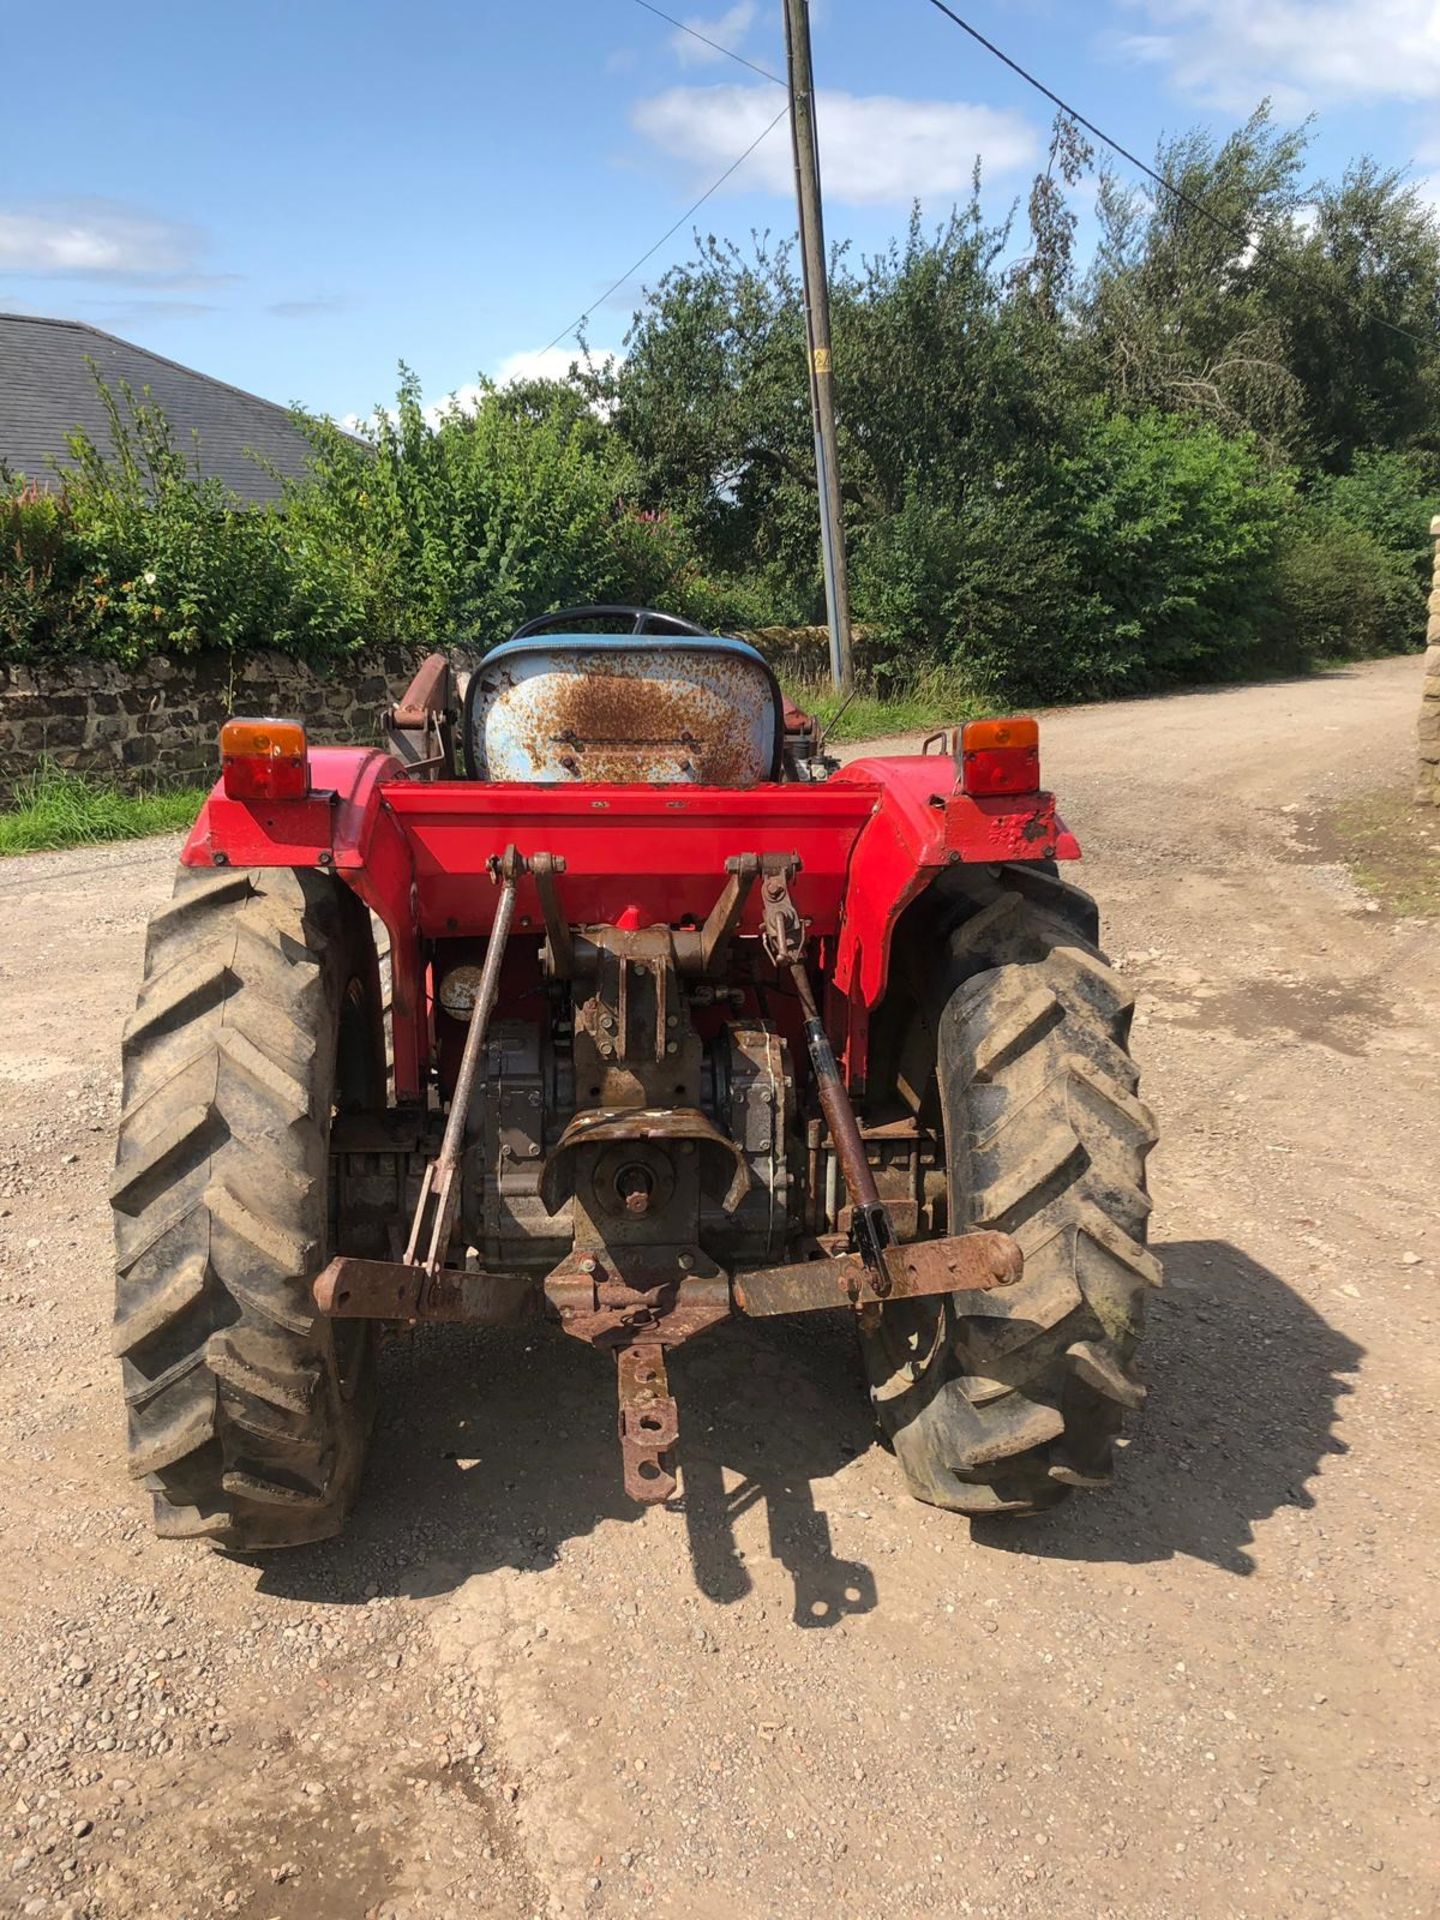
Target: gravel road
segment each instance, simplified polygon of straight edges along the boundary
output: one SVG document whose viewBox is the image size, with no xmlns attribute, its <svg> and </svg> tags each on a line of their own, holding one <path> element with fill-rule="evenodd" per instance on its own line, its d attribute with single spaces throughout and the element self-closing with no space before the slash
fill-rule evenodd
<svg viewBox="0 0 1440 1920">
<path fill-rule="evenodd" d="M 687 1475 L 682 1503 L 638 1514 L 621 1500 L 609 1366 L 559 1334 L 429 1334 L 386 1351 L 386 1399 L 363 1503 L 344 1542 L 259 1564 L 157 1542 L 122 1466 L 117 1372 L 108 1356 L 110 1168 L 120 1025 L 133 999 L 146 914 L 169 893 L 174 841 L 0 862 L 0 1913 L 91 1920 L 390 1920 L 665 1915 L 691 1920 L 872 1920 L 872 1916 L 1433 1916 L 1440 1908 L 1436 1543 L 1440 1454 L 1436 1191 L 1440 986 L 1434 926 L 1376 910 L 1323 855 L 1328 809 L 1407 779 L 1421 664 L 1412 658 L 1307 681 L 1073 711 L 1045 722 L 1044 766 L 1089 854 L 1080 875 L 1100 897 L 1110 947 L 1143 996 L 1136 1043 L 1164 1137 L 1153 1162 L 1154 1241 L 1167 1269 L 1145 1358 L 1152 1397 L 1113 1488 L 1021 1525 L 975 1525 L 910 1502 L 872 1434 L 851 1339 L 838 1323 L 719 1330 L 675 1360 Z"/>
</svg>

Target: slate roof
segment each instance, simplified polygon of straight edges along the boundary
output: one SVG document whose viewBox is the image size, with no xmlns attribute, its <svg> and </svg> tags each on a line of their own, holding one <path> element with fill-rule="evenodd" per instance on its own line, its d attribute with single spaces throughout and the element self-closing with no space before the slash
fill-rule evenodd
<svg viewBox="0 0 1440 1920">
<path fill-rule="evenodd" d="M 178 445 L 196 457 L 203 473 L 215 476 L 244 501 L 255 503 L 278 499 L 282 488 L 246 451 L 254 450 L 291 477 L 303 476 L 310 453 L 309 443 L 283 408 L 78 321 L 0 313 L 0 462 L 39 485 L 56 485 L 55 463 L 71 466 L 66 437 L 79 427 L 107 454 L 112 446 L 108 422 L 90 361 L 113 392 L 122 379 L 139 395 L 146 389 L 168 418 Z"/>
</svg>

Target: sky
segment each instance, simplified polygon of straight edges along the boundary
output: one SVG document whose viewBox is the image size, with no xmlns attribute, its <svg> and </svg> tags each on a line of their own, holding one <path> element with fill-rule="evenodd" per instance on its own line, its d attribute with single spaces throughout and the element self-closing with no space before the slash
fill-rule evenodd
<svg viewBox="0 0 1440 1920">
<path fill-rule="evenodd" d="M 628 0 L 245 0 L 74 0 L 58 13 L 28 0 L 0 0 L 0 309 L 78 318 L 266 397 L 347 418 L 388 400 L 402 359 L 434 400 L 477 379 L 565 369 L 574 343 L 544 350 L 584 313 L 594 349 L 619 350 L 642 288 L 690 253 L 692 228 L 736 239 L 793 227 L 791 156 L 783 120 L 695 217 L 627 279 L 632 264 L 757 137 L 785 100 L 779 87 Z M 1404 169 L 1440 200 L 1440 0 L 952 0 L 956 10 L 1123 143 L 1149 158 L 1159 135 L 1201 123 L 1223 135 L 1267 93 L 1287 123 L 1315 113 L 1314 170 L 1331 176 L 1362 151 Z M 936 221 L 965 193 L 978 155 L 992 214 L 1023 197 L 1048 140 L 1049 105 L 923 0 L 812 0 L 828 237 L 873 252 L 904 227 L 913 199 Z M 666 0 L 665 10 L 759 67 L 782 71 L 781 0 Z"/>
</svg>

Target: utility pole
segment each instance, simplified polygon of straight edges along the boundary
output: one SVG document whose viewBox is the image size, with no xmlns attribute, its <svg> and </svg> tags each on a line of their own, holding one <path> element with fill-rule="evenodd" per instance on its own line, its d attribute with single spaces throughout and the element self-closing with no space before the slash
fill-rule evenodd
<svg viewBox="0 0 1440 1920">
<path fill-rule="evenodd" d="M 834 409 L 827 266 L 821 203 L 808 0 L 784 0 L 790 113 L 801 248 L 802 277 L 820 514 L 822 561 L 824 575 L 832 679 L 836 688 L 849 692 L 853 677 L 847 570 Z"/>
</svg>

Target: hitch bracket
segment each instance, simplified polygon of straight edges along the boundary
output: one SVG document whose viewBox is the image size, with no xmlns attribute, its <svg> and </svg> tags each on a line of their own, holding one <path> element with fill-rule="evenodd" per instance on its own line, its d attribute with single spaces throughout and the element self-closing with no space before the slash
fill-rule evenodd
<svg viewBox="0 0 1440 1920">
<path fill-rule="evenodd" d="M 676 1491 L 673 1452 L 679 1436 L 678 1407 L 668 1388 L 663 1346 L 656 1342 L 639 1342 L 620 1350 L 617 1356 L 619 1431 L 626 1493 L 639 1504 L 660 1504 Z"/>
</svg>

